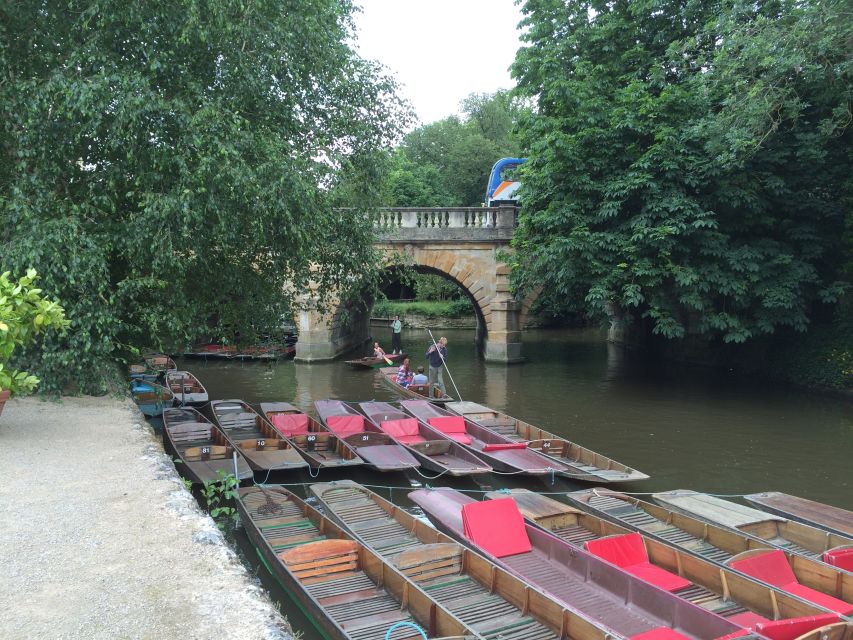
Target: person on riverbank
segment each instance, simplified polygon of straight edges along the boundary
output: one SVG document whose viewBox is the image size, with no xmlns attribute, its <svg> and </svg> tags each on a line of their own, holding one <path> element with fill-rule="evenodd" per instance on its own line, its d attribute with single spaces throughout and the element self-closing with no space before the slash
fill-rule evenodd
<svg viewBox="0 0 853 640">
<path fill-rule="evenodd" d="M 426 353 L 429 365 L 429 373 L 428 380 L 432 388 L 438 387 L 445 394 L 445 388 L 443 376 L 444 365 L 448 357 L 447 342 L 446 337 L 441 337 L 437 344 L 431 345 Z"/>
<path fill-rule="evenodd" d="M 401 338 L 402 324 L 397 314 L 391 324 L 392 334 L 392 353 L 396 354 L 398 353 L 402 354 Z"/>
<path fill-rule="evenodd" d="M 428 383 L 428 377 L 424 373 L 424 367 L 420 366 L 417 368 L 417 372 L 414 376 L 411 383 L 413 385 L 422 385 Z"/>
<path fill-rule="evenodd" d="M 414 376 L 414 372 L 411 370 L 409 358 L 405 358 L 401 366 L 399 367 L 396 378 L 396 382 L 403 387 L 407 387 L 412 383 Z"/>
</svg>

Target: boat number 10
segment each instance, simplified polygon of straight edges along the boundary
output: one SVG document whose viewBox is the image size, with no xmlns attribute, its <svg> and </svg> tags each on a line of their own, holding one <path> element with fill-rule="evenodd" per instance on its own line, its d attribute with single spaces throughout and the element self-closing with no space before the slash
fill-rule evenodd
<svg viewBox="0 0 853 640">
<path fill-rule="evenodd" d="M 260 439 L 258 440 L 257 441 L 257 447 L 261 448 L 265 447 L 265 440 L 261 439 Z"/>
</svg>

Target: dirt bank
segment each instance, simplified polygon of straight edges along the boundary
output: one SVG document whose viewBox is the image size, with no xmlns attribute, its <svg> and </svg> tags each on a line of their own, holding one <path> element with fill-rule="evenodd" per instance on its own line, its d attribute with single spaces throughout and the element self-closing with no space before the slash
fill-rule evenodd
<svg viewBox="0 0 853 640">
<path fill-rule="evenodd" d="M 100 398 L 72 398 L 56 403 L 27 399 L 8 403 L 0 419 L 0 559 L 0 637 L 7 639 L 44 637 L 55 638 L 291 639 L 289 627 L 234 555 L 214 525 L 183 486 L 159 442 L 131 402 Z"/>
</svg>

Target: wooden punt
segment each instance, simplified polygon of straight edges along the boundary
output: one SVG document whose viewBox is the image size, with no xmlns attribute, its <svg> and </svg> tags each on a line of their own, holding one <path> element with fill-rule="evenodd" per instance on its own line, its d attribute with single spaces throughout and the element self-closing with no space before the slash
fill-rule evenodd
<svg viewBox="0 0 853 640">
<path fill-rule="evenodd" d="M 344 402 L 336 400 L 321 400 L 314 403 L 315 409 L 323 425 L 354 448 L 367 465 L 379 471 L 402 471 L 419 467 L 419 462 L 408 450 L 373 425 L 354 409 Z"/>
<path fill-rule="evenodd" d="M 388 386 L 404 397 L 420 400 L 427 399 L 432 403 L 441 404 L 454 401 L 452 397 L 443 392 L 439 387 L 434 387 L 430 390 L 430 384 L 409 385 L 408 387 L 404 387 L 396 382 L 398 368 L 394 367 L 385 367 L 380 369 L 381 374 L 384 382 Z"/>
<path fill-rule="evenodd" d="M 622 638 L 631 638 L 651 631 L 665 629 L 668 633 L 665 638 L 716 638 L 743 630 L 737 624 L 639 579 L 539 528 L 523 522 L 511 500 L 493 501 L 495 507 L 508 508 L 514 511 L 517 524 L 505 517 L 492 525 L 481 521 L 475 525 L 492 531 L 498 525 L 505 555 L 497 557 L 467 537 L 468 524 L 474 526 L 470 518 L 464 526 L 463 509 L 473 511 L 472 505 L 486 505 L 451 489 L 416 489 L 408 497 L 421 508 L 438 528 L 539 590 Z M 514 548 L 506 547 L 508 540 Z"/>
<path fill-rule="evenodd" d="M 427 427 L 416 419 L 387 403 L 381 402 L 365 402 L 358 405 L 371 424 L 403 446 L 415 457 L 424 468 L 454 476 L 461 476 L 491 472 L 492 468 L 469 450 L 443 434 Z"/>
<path fill-rule="evenodd" d="M 390 366 L 385 359 L 372 356 L 343 361 L 351 367 L 359 369 L 369 369 Z M 405 358 L 408 357 L 407 354 L 386 354 L 386 356 L 392 363 L 402 363 Z"/>
<path fill-rule="evenodd" d="M 304 460 L 294 446 L 285 438 L 268 422 L 244 401 L 233 400 L 218 400 L 210 402 L 208 409 L 217 425 L 221 428 L 231 444 L 244 455 L 253 469 L 262 471 L 287 470 L 306 467 L 308 463 Z"/>
<path fill-rule="evenodd" d="M 603 455 L 549 432 L 518 419 L 473 402 L 463 401 L 444 404 L 446 409 L 479 425 L 490 429 L 515 442 L 526 442 L 529 448 L 551 458 L 560 463 L 558 474 L 575 480 L 607 483 L 616 482 L 627 482 L 647 479 L 649 476 Z"/>
<path fill-rule="evenodd" d="M 134 364 L 129 366 L 129 376 L 131 380 L 140 380 L 148 382 L 155 382 L 160 376 L 160 372 L 156 372 L 150 371 L 146 365 Z"/>
<path fill-rule="evenodd" d="M 134 401 L 145 416 L 154 417 L 160 416 L 165 408 L 172 406 L 174 399 L 172 392 L 168 389 L 153 382 L 149 382 L 141 380 L 132 380 L 131 385 L 131 392 Z"/>
<path fill-rule="evenodd" d="M 764 551 L 775 549 L 768 542 L 743 534 L 737 530 L 719 526 L 697 518 L 605 489 L 593 489 L 566 494 L 572 503 L 596 515 L 613 520 L 721 565 L 727 564 L 742 553 L 759 550 Z M 797 581 L 809 588 L 845 602 L 853 602 L 853 575 L 804 555 L 798 554 L 786 549 L 782 549 Z M 804 598 L 815 603 L 815 598 Z"/>
<path fill-rule="evenodd" d="M 796 640 L 853 640 L 853 622 L 841 622 L 814 630 L 796 638 Z"/>
<path fill-rule="evenodd" d="M 853 512 L 837 507 L 779 492 L 765 492 L 743 496 L 746 501 L 757 506 L 762 510 L 811 526 L 843 536 L 853 537 Z"/>
<path fill-rule="evenodd" d="M 648 563 L 657 570 L 642 564 L 634 569 L 640 577 L 647 575 L 653 580 L 659 569 L 670 574 L 659 574 L 673 583 L 670 592 L 745 627 L 761 632 L 761 628 L 755 626 L 776 620 L 820 616 L 813 621 L 815 627 L 827 624 L 824 619 L 827 610 L 812 604 L 726 568 L 721 568 L 714 563 L 680 550 L 651 537 L 641 535 L 621 525 L 585 512 L 564 503 L 524 489 L 514 489 L 508 494 L 502 491 L 486 493 L 487 499 L 513 498 L 527 520 L 571 544 L 588 550 L 587 542 L 599 547 L 618 540 L 625 540 L 624 536 L 641 536 Z M 677 585 L 669 576 L 678 576 L 688 584 Z"/>
<path fill-rule="evenodd" d="M 399 403 L 406 412 L 417 419 L 429 429 L 442 432 L 469 448 L 476 455 L 489 464 L 497 471 L 519 473 L 531 475 L 545 475 L 560 469 L 560 463 L 529 449 L 522 443 L 516 442 L 496 432 L 447 411 L 424 400 L 410 400 Z"/>
<path fill-rule="evenodd" d="M 360 465 L 365 462 L 346 441 L 339 438 L 321 423 L 289 403 L 281 402 L 272 402 L 260 404 L 261 412 L 274 428 L 288 438 L 312 468 L 336 468 Z"/>
<path fill-rule="evenodd" d="M 179 471 L 195 484 L 220 480 L 225 475 L 235 475 L 234 458 L 234 449 L 220 429 L 194 408 L 188 407 L 166 409 L 163 413 L 164 437 L 167 448 L 180 459 Z M 243 456 L 237 453 L 237 476 L 239 480 L 251 478 L 254 474 Z"/>
<path fill-rule="evenodd" d="M 199 405 L 207 403 L 209 400 L 208 392 L 196 376 L 187 371 L 166 371 L 166 384 L 172 391 L 177 403 L 185 405 Z"/>
<path fill-rule="evenodd" d="M 167 355 L 157 353 L 159 354 L 149 354 L 143 357 L 149 370 L 153 372 L 164 373 L 167 371 L 178 369 L 176 363 Z"/>
<path fill-rule="evenodd" d="M 265 565 L 280 584 L 307 612 L 322 629 L 324 635 L 334 640 L 384 640 L 390 627 L 399 622 L 412 622 L 422 627 L 430 638 L 471 635 L 471 631 L 447 610 L 362 543 L 352 539 L 336 525 L 283 488 L 250 487 L 238 490 L 237 507 L 249 537 Z M 420 633 L 411 627 L 400 627 L 391 634 L 391 640 L 421 639 Z"/>
<path fill-rule="evenodd" d="M 579 640 L 605 640 L 606 630 L 536 590 L 514 575 L 494 565 L 481 556 L 459 545 L 447 536 L 371 491 L 349 480 L 311 485 L 308 491 L 319 500 L 328 516 L 361 542 L 377 552 L 467 625 L 482 638 L 490 640 L 558 640 L 567 636 Z"/>
</svg>

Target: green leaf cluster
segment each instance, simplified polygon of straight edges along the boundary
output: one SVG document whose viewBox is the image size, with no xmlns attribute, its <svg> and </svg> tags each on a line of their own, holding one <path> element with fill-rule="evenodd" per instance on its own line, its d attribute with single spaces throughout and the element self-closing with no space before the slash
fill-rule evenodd
<svg viewBox="0 0 853 640">
<path fill-rule="evenodd" d="M 523 208 L 516 240 L 516 287 L 525 292 L 543 285 L 555 310 L 583 307 L 595 314 L 618 313 L 646 320 L 653 332 L 673 339 L 689 332 L 739 343 L 782 326 L 806 330 L 815 304 L 835 302 L 848 285 L 853 171 L 851 128 L 853 95 L 849 49 L 853 30 L 849 3 L 838 0 L 699 1 L 646 0 L 527 0 L 524 4 L 525 43 L 512 68 L 520 94 L 536 101 L 536 108 L 520 125 L 530 160 L 524 168 Z"/>
<path fill-rule="evenodd" d="M 136 344 L 161 350 L 178 347 L 199 334 L 250 336 L 278 327 L 310 285 L 322 301 L 360 284 L 378 265 L 365 209 L 379 201 L 380 180 L 360 180 L 344 209 L 335 209 L 330 191 L 341 175 L 370 176 L 382 171 L 388 150 L 406 128 L 409 115 L 396 96 L 396 85 L 373 63 L 360 58 L 351 49 L 353 4 L 348 0 L 191 0 L 185 3 L 44 1 L 36 3 L 6 3 L 0 13 L 0 255 L 3 269 L 37 268 L 47 288 L 65 301 L 71 324 L 66 334 L 48 336 L 41 349 L 21 353 L 21 359 L 40 373 L 47 391 L 63 390 L 73 380 L 83 392 L 104 392 L 107 365 Z"/>
</svg>

